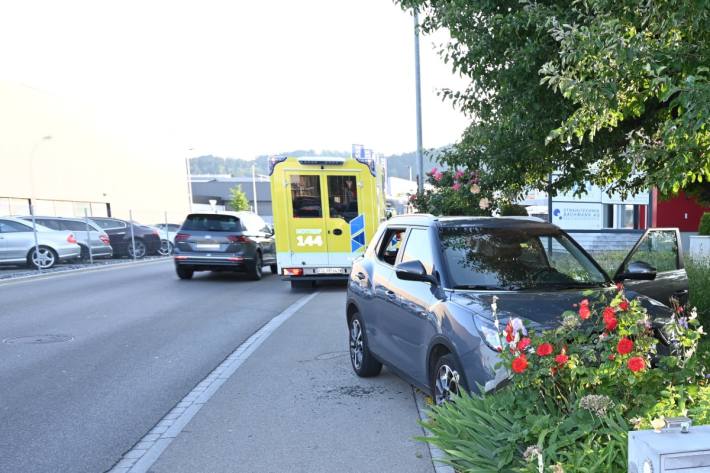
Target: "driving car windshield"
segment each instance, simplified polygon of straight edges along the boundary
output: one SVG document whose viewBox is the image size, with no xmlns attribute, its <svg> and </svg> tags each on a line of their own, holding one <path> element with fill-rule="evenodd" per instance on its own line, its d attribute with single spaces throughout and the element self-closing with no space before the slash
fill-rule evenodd
<svg viewBox="0 0 710 473">
<path fill-rule="evenodd" d="M 182 230 L 190 231 L 205 231 L 228 232 L 235 232 L 242 231 L 242 229 L 239 218 L 230 215 L 212 214 L 190 214 L 182 225 Z"/>
<path fill-rule="evenodd" d="M 490 228 L 471 226 L 443 228 L 440 235 L 444 256 L 455 289 L 507 289 L 512 290 L 527 289 L 596 287 L 609 283 L 608 277 L 563 233 L 552 233 L 548 230 L 521 228 Z"/>
</svg>

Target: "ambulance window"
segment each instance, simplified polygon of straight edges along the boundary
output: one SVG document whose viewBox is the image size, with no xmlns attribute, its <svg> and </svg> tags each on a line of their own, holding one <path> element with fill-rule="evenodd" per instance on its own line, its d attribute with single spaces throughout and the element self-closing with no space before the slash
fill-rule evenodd
<svg viewBox="0 0 710 473">
<path fill-rule="evenodd" d="M 320 184 L 320 178 L 316 175 L 291 175 L 291 196 L 294 218 L 322 218 L 322 210 Z"/>
<path fill-rule="evenodd" d="M 357 183 L 356 176 L 328 176 L 327 181 L 330 216 L 332 218 L 343 218 L 347 223 L 353 219 L 358 216 L 357 187 Z"/>
</svg>

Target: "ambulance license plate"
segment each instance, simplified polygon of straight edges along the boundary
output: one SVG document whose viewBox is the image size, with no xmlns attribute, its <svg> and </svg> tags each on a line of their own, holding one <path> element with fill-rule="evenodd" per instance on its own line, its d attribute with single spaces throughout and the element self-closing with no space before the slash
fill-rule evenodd
<svg viewBox="0 0 710 473">
<path fill-rule="evenodd" d="M 343 268 L 316 268 L 316 273 L 321 274 L 345 274 L 346 270 Z"/>
</svg>

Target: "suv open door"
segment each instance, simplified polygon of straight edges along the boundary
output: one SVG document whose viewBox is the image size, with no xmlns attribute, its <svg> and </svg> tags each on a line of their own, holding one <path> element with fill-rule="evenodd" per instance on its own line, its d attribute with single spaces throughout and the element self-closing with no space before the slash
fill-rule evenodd
<svg viewBox="0 0 710 473">
<path fill-rule="evenodd" d="M 636 243 L 614 275 L 613 279 L 617 282 L 623 282 L 628 289 L 635 291 L 670 306 L 670 298 L 674 297 L 684 304 L 688 302 L 688 278 L 684 266 L 683 253 L 679 230 L 675 228 L 653 228 L 647 230 Z"/>
</svg>

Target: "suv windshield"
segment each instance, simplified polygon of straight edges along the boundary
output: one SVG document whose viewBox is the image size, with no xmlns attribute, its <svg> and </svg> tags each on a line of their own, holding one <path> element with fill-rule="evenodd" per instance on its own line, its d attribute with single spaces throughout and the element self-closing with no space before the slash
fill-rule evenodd
<svg viewBox="0 0 710 473">
<path fill-rule="evenodd" d="M 230 215 L 212 214 L 193 214 L 188 216 L 182 226 L 182 230 L 190 231 L 233 232 L 238 232 L 243 230 L 239 218 Z"/>
<path fill-rule="evenodd" d="M 608 277 L 564 234 L 543 229 L 517 228 L 489 228 L 473 226 L 463 227 L 442 228 L 440 234 L 444 257 L 455 289 L 528 289 L 598 287 L 609 283 Z"/>
</svg>

